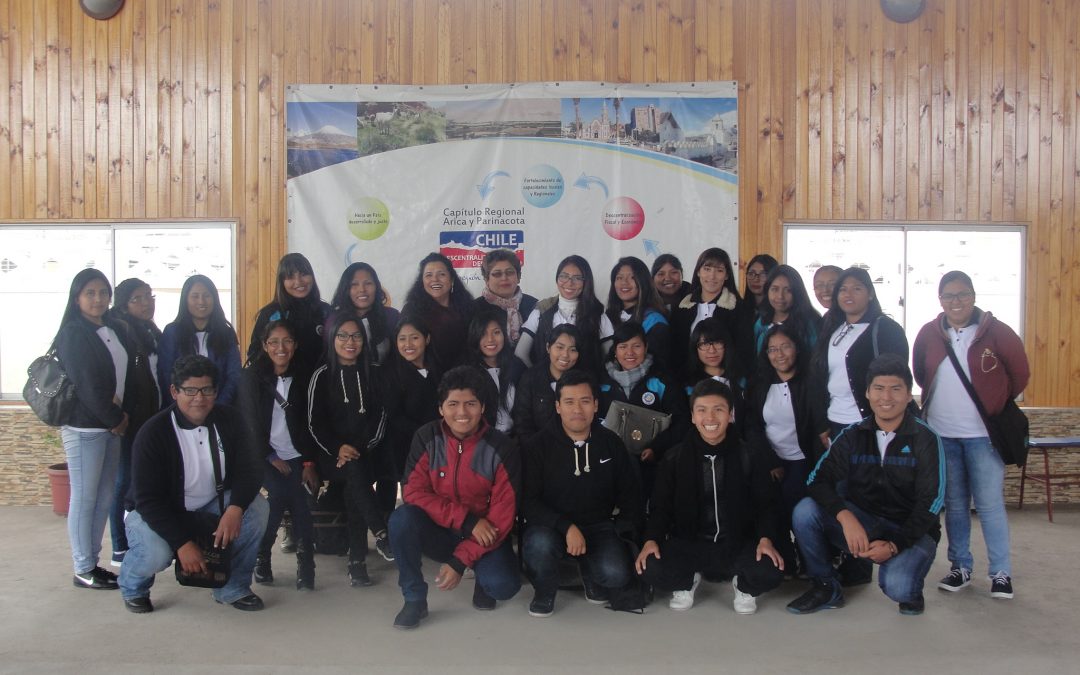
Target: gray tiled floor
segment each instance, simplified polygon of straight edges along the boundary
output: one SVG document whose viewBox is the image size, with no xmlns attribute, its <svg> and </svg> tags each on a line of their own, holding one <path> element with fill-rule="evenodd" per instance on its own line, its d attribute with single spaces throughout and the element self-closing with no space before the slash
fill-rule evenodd
<svg viewBox="0 0 1080 675">
<path fill-rule="evenodd" d="M 642 616 L 615 613 L 586 603 L 580 596 L 560 592 L 554 617 L 537 620 L 526 615 L 531 587 L 493 612 L 479 613 L 470 607 L 471 581 L 449 595 L 431 591 L 431 616 L 416 632 L 395 631 L 390 624 L 400 604 L 394 567 L 378 558 L 370 564 L 376 587 L 354 590 L 346 584 L 343 559 L 319 556 L 316 593 L 300 594 L 292 589 L 290 556 L 274 555 L 280 586 L 258 588 L 269 606 L 265 612 L 247 615 L 213 603 L 207 591 L 179 588 L 169 574 L 160 575 L 152 596 L 159 611 L 139 617 L 125 612 L 117 593 L 77 590 L 71 586 L 65 522 L 46 507 L 0 507 L 0 531 L 4 545 L 0 598 L 0 672 L 194 672 L 439 672 L 742 673 L 1019 673 L 1080 672 L 1080 588 L 1075 567 L 1080 555 L 1080 511 L 1061 511 L 1051 525 L 1041 509 L 1010 510 L 1017 595 L 1014 601 L 991 600 L 982 568 L 973 587 L 953 596 L 928 588 L 926 615 L 903 618 L 874 585 L 849 592 L 847 608 L 805 617 L 789 616 L 783 606 L 805 588 L 802 582 L 789 583 L 760 599 L 758 615 L 740 618 L 731 612 L 731 586 L 705 584 L 691 612 L 671 612 L 662 598 Z M 947 570 L 944 541 L 929 580 L 934 581 Z M 976 526 L 976 558 L 985 560 Z"/>
</svg>

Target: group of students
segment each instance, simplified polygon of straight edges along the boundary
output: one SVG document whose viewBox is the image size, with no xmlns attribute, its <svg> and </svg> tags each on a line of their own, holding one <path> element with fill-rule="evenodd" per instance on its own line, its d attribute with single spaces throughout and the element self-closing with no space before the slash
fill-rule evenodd
<svg viewBox="0 0 1080 675">
<path fill-rule="evenodd" d="M 269 497 L 265 525 L 252 544 L 254 581 L 272 583 L 271 552 L 284 512 L 290 512 L 297 557 L 296 588 L 314 588 L 313 524 L 307 497 L 322 489 L 341 490 L 348 522 L 348 577 L 353 587 L 372 584 L 366 565 L 370 533 L 378 554 L 397 562 L 406 603 L 394 625 L 412 628 L 426 615 L 426 585 L 419 573 L 421 552 L 444 562 L 438 585 L 452 589 L 469 568 L 477 573 L 473 604 L 484 610 L 518 591 L 510 533 L 519 526 L 521 563 L 537 591 L 529 613 L 545 617 L 553 611 L 558 558 L 567 554 L 579 560 L 587 599 L 615 603 L 640 579 L 672 593 L 671 608 L 688 610 L 701 579 L 733 578 L 736 612 L 753 612 L 755 597 L 779 584 L 784 575 L 813 577 L 816 585 L 788 608 L 799 613 L 842 603 L 841 584 L 869 582 L 873 566 L 915 547 L 924 552 L 914 569 L 926 576 L 936 546 L 938 511 L 945 506 L 951 571 L 938 588 L 957 591 L 972 581 L 969 503 L 974 499 L 987 543 L 993 597 L 1012 597 L 1008 528 L 1003 503 L 1004 468 L 963 381 L 968 378 L 989 415 L 1022 392 L 1029 375 L 1022 343 L 1010 328 L 976 307 L 973 281 L 961 271 L 945 274 L 938 290 L 943 312 L 918 333 L 912 369 L 903 328 L 883 314 L 870 276 L 860 267 L 818 269 L 813 289 L 826 314 L 816 312 L 798 271 L 764 254 L 750 259 L 741 295 L 731 259 L 721 248 L 702 251 L 687 282 L 678 258 L 664 253 L 649 267 L 635 257 L 620 258 L 612 268 L 606 305 L 597 298 L 590 262 L 570 255 L 555 270 L 556 295 L 540 300 L 521 291 L 521 262 L 511 250 L 492 250 L 483 261 L 484 290 L 474 299 L 446 257 L 434 252 L 423 258 L 400 313 L 391 306 L 374 267 L 355 262 L 343 272 L 330 303 L 323 302 L 310 263 L 298 252 L 279 262 L 274 300 L 259 311 L 244 360 L 212 280 L 198 274 L 184 282 L 177 317 L 160 332 L 154 324 L 154 297 L 148 284 L 132 278 L 112 289 L 103 273 L 89 268 L 76 275 L 54 345 L 76 387 L 78 406 L 62 433 L 72 486 L 68 525 L 77 587 L 122 589 L 131 611 L 150 611 L 146 575 L 128 585 L 98 564 L 105 521 L 111 517 L 114 565 L 128 565 L 125 512 L 140 512 L 139 458 L 151 456 L 139 431 L 161 408 L 175 419 L 177 434 L 197 421 L 185 415 L 200 401 L 235 408 L 253 455 L 262 459 L 260 482 Z M 667 416 L 669 424 L 630 456 L 623 439 L 600 425 L 615 403 Z M 854 510 L 890 524 L 884 555 L 840 517 Z M 866 475 L 865 457 L 845 446 L 862 433 L 879 434 L 881 475 Z M 841 525 L 842 536 L 820 543 L 806 528 L 812 503 Z M 922 579 L 905 575 L 898 596 L 880 582 L 906 613 L 922 612 Z M 887 402 L 900 416 L 882 415 L 870 392 L 876 375 L 908 387 Z M 218 598 L 242 609 L 262 608 L 242 579 Z M 850 480 L 884 493 L 865 498 L 832 484 Z M 910 400 L 911 372 L 924 391 L 920 421 Z M 199 354 L 213 365 L 191 370 L 190 356 Z M 890 460 L 897 434 L 911 441 L 894 449 L 908 456 Z M 918 476 L 940 466 L 941 479 L 932 484 Z M 838 440 L 850 465 L 836 466 Z M 198 497 L 185 493 L 187 510 L 198 510 Z M 198 388 L 175 378 L 195 372 Z"/>
</svg>

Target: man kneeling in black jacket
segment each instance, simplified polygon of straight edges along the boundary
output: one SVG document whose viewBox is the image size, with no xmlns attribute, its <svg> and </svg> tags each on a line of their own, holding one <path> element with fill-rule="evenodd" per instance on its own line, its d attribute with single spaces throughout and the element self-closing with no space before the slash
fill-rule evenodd
<svg viewBox="0 0 1080 675">
<path fill-rule="evenodd" d="M 568 554 L 580 561 L 586 598 L 590 602 L 603 605 L 613 592 L 623 588 L 631 581 L 631 556 L 626 544 L 618 535 L 612 516 L 617 506 L 620 519 L 636 526 L 641 509 L 641 495 L 639 481 L 626 448 L 617 435 L 594 422 L 599 405 L 597 384 L 590 374 L 571 370 L 562 375 L 555 386 L 556 414 L 543 429 L 529 439 L 525 447 L 523 556 L 526 572 L 536 590 L 528 612 L 537 618 L 552 615 L 558 584 L 558 562 Z"/>
<path fill-rule="evenodd" d="M 675 610 L 688 610 L 693 606 L 695 592 L 703 577 L 713 581 L 732 577 L 735 611 L 742 615 L 756 612 L 756 597 L 777 587 L 782 581 L 783 560 L 773 545 L 778 494 L 763 463 L 755 460 L 734 434 L 727 434 L 732 420 L 732 391 L 726 384 L 710 379 L 699 382 L 691 392 L 690 402 L 693 426 L 682 443 L 669 451 L 658 471 L 644 543 L 635 566 L 646 582 L 658 588 L 674 592 L 668 606 Z"/>
</svg>

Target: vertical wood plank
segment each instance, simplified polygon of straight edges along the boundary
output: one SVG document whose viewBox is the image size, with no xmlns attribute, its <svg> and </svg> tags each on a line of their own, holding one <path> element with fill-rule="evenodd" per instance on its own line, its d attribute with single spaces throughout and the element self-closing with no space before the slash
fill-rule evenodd
<svg viewBox="0 0 1080 675">
<path fill-rule="evenodd" d="M 846 39 L 847 12 L 845 2 L 841 1 L 833 4 L 831 37 L 833 58 L 832 64 L 834 89 L 833 131 L 834 147 L 831 152 L 832 188 L 830 218 L 845 218 L 848 154 L 850 149 L 847 144 L 847 86 L 846 55 L 848 47 Z"/>
<path fill-rule="evenodd" d="M 1030 170 L 1028 125 L 1031 103 L 1029 92 L 1032 85 L 1030 78 L 1030 55 L 1032 50 L 1029 35 L 1030 13 L 1026 0 L 1019 0 L 1020 4 L 1017 11 L 1016 21 L 1014 25 L 1016 36 L 1016 126 L 1015 135 L 1016 141 L 1015 156 L 1016 168 L 1015 209 L 1016 219 L 1023 221 L 1032 219 L 1028 197 L 1028 178 Z"/>
<path fill-rule="evenodd" d="M 932 126 L 932 109 L 930 104 L 932 100 L 932 36 L 924 35 L 919 38 L 919 97 L 920 103 L 918 136 L 919 140 L 918 203 L 918 218 L 923 220 L 930 219 L 932 169 L 932 160 L 934 144 Z M 928 17 L 924 16 L 920 20 L 920 26 L 930 23 Z"/>
<path fill-rule="evenodd" d="M 193 103 L 192 107 L 194 132 L 190 154 L 193 160 L 193 184 L 194 216 L 200 218 L 205 218 L 207 214 L 207 202 L 209 186 L 208 129 L 209 104 L 208 67 L 207 59 L 209 26 L 208 21 L 209 16 L 207 3 L 197 2 L 193 8 L 193 27 L 194 39 L 189 41 L 193 48 L 191 73 L 193 77 L 193 84 L 191 88 Z"/>
<path fill-rule="evenodd" d="M 957 205 L 962 199 L 957 199 L 957 121 L 959 113 L 957 107 L 958 98 L 956 89 L 958 83 L 956 6 L 948 3 L 943 10 L 943 30 L 944 46 L 942 76 L 943 98 L 943 122 L 942 129 L 944 144 L 942 178 L 942 219 L 950 220 L 955 218 Z"/>
<path fill-rule="evenodd" d="M 799 36 L 797 40 L 796 53 L 797 64 L 796 75 L 806 85 L 798 87 L 796 113 L 798 119 L 796 128 L 798 137 L 806 139 L 806 150 L 799 149 L 796 159 L 799 173 L 805 177 L 798 182 L 800 198 L 795 201 L 799 213 L 805 213 L 808 218 L 815 219 L 821 217 L 817 197 L 821 194 L 820 173 L 814 169 L 820 164 L 821 145 L 820 122 L 820 35 L 812 26 L 813 11 L 808 7 L 803 11 L 796 10 Z"/>
<path fill-rule="evenodd" d="M 929 144 L 930 161 L 929 166 L 924 169 L 929 175 L 929 217 L 933 220 L 942 220 L 944 216 L 943 174 L 944 170 L 944 82 L 943 69 L 940 64 L 944 63 L 944 37 L 942 27 L 942 16 L 940 11 L 936 11 L 926 17 L 928 26 L 927 40 L 930 44 L 930 81 L 931 93 L 929 114 L 931 136 L 928 140 Z"/>
<path fill-rule="evenodd" d="M 32 148 L 32 163 L 34 174 L 34 191 L 29 195 L 33 218 L 47 218 L 49 181 L 48 170 L 49 103 L 48 54 L 49 44 L 47 30 L 47 16 L 55 16 L 55 6 L 34 11 L 31 73 L 33 80 Z"/>
<path fill-rule="evenodd" d="M 72 204 L 72 146 L 70 139 L 72 99 L 71 92 L 71 45 L 70 40 L 71 30 L 72 6 L 65 3 L 58 6 L 57 22 L 55 43 L 56 47 L 56 81 L 57 88 L 55 113 L 56 117 L 55 131 L 50 125 L 50 131 L 57 146 L 57 153 L 50 174 L 55 174 L 58 182 L 55 202 L 50 195 L 50 209 L 55 211 L 55 218 L 71 218 Z M 2 18 L 4 10 L 0 10 L 0 34 L 6 33 L 7 27 Z M 0 92 L 8 91 L 0 80 Z M 10 175 L 0 167 L 0 176 Z M 5 68 L 0 56 L 0 72 Z M 0 45 L 0 54 L 3 54 L 3 45 Z M 4 113 L 0 112 L 0 118 L 4 118 Z"/>
<path fill-rule="evenodd" d="M 832 33 L 833 0 L 822 0 L 818 12 L 816 29 L 820 37 L 821 44 L 820 93 L 820 157 L 816 169 L 820 174 L 820 192 L 815 201 L 820 203 L 820 218 L 832 218 L 833 169 L 832 164 L 834 141 L 833 131 L 834 127 L 833 115 L 835 84 L 833 77 L 833 52 Z M 793 144 L 799 141 L 795 138 L 789 138 L 785 135 L 785 144 Z M 788 96 L 793 87 L 785 86 L 784 97 Z"/>
<path fill-rule="evenodd" d="M 207 9 L 207 37 L 205 67 L 206 142 L 205 147 L 206 184 L 205 193 L 205 213 L 211 217 L 218 217 L 222 213 L 221 204 L 221 174 L 222 144 L 221 140 L 222 122 L 221 65 L 223 56 L 222 41 L 222 15 L 221 6 L 217 3 L 211 3 Z M 290 3 L 287 7 L 296 6 Z"/>
<path fill-rule="evenodd" d="M 1002 208 L 1000 219 L 1007 221 L 1015 221 L 1016 167 L 1016 101 L 1017 45 L 1016 37 L 1017 13 L 1016 1 L 1004 0 L 1001 15 L 1001 22 L 996 28 L 1002 39 L 995 41 L 1003 46 L 1000 53 L 1003 60 L 1002 96 L 1002 128 L 1000 132 L 1002 147 Z"/>
<path fill-rule="evenodd" d="M 893 22 L 885 21 L 882 28 L 881 61 L 882 65 L 881 80 L 881 90 L 879 94 L 881 115 L 879 123 L 881 150 L 881 181 L 882 199 L 881 212 L 883 220 L 891 220 L 895 219 L 896 202 L 900 199 L 897 189 L 895 166 L 896 149 L 895 140 L 895 129 L 898 125 L 895 113 L 896 100 L 897 34 L 899 30 Z"/>
</svg>

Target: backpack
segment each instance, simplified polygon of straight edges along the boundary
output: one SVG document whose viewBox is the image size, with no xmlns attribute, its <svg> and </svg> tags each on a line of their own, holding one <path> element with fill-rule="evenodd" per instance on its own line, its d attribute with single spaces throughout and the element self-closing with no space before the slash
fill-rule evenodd
<svg viewBox="0 0 1080 675">
<path fill-rule="evenodd" d="M 28 379 L 23 389 L 23 397 L 37 417 L 44 423 L 50 426 L 57 427 L 64 425 L 72 416 L 76 403 L 75 388 L 54 350 L 51 350 L 43 356 L 36 358 L 27 369 Z"/>
</svg>

